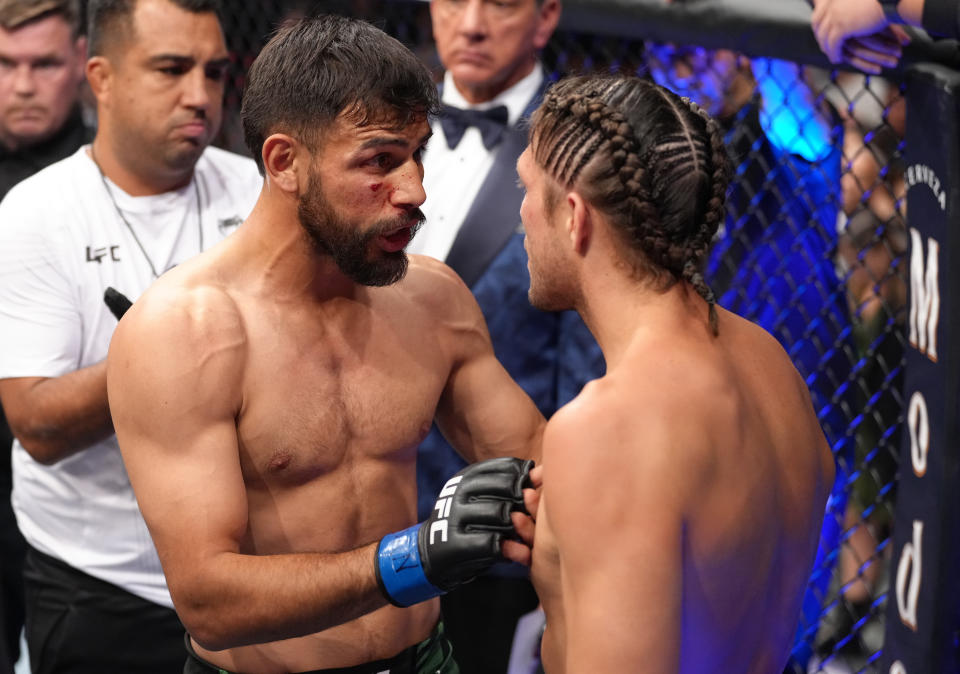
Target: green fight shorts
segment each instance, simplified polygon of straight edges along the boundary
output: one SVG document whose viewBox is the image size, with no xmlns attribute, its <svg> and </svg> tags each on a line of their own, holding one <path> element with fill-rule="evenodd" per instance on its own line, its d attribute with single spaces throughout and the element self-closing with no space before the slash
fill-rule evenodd
<svg viewBox="0 0 960 674">
<path fill-rule="evenodd" d="M 349 667 L 315 670 L 297 674 L 459 674 L 459 669 L 453 657 L 451 643 L 446 639 L 442 620 L 428 638 L 417 644 L 408 648 L 391 658 Z M 206 662 L 196 654 L 191 644 L 189 635 L 184 635 L 188 656 L 182 674 L 236 674 Z"/>
</svg>

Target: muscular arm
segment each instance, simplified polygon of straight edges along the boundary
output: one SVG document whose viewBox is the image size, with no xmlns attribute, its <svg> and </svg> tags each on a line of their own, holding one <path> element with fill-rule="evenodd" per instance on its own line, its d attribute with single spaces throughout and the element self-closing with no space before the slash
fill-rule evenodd
<svg viewBox="0 0 960 674">
<path fill-rule="evenodd" d="M 453 317 L 448 323 L 450 350 L 453 355 L 453 365 L 437 409 L 437 424 L 451 445 L 469 462 L 502 456 L 539 459 L 540 443 L 545 420 L 530 398 L 514 381 L 496 358 L 484 318 L 471 292 L 449 269 L 444 268 L 447 278 L 444 285 L 450 296 L 446 309 Z"/>
<path fill-rule="evenodd" d="M 242 404 L 241 382 L 247 345 L 243 326 L 232 302 L 217 291 L 193 291 L 164 297 L 159 291 L 132 309 L 115 334 L 108 360 L 108 387 L 119 443 L 139 504 L 157 546 L 177 612 L 194 639 L 211 650 L 305 635 L 348 621 L 387 604 L 377 587 L 374 570 L 375 543 L 352 551 L 335 554 L 295 554 L 256 556 L 240 552 L 247 529 L 247 497 L 240 465 L 235 420 Z"/>
<path fill-rule="evenodd" d="M 566 673 L 643 671 L 654 674 L 678 671 L 680 648 L 682 580 L 682 500 L 668 439 L 654 428 L 637 437 L 600 412 L 576 404 L 561 411 L 550 421 L 544 436 L 543 506 L 559 552 L 565 642 L 563 649 Z"/>
<path fill-rule="evenodd" d="M 106 362 L 99 363 L 55 378 L 27 377 L 0 380 L 0 400 L 6 413 L 11 429 L 28 453 L 39 463 L 50 465 L 79 452 L 113 434 L 113 426 L 107 401 Z"/>
</svg>

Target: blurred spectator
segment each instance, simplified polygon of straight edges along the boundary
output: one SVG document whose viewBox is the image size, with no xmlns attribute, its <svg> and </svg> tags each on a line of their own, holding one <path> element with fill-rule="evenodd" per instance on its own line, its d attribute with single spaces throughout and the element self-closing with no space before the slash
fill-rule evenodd
<svg viewBox="0 0 960 674">
<path fill-rule="evenodd" d="M 92 135 L 84 125 L 78 100 L 86 53 L 85 39 L 80 36 L 79 8 L 75 0 L 0 0 L 0 201 L 12 186 L 44 167 L 71 154 Z M 11 671 L 19 656 L 20 635 L 24 618 L 22 569 L 25 544 L 17 528 L 10 500 L 12 484 L 11 449 L 13 437 L 0 407 L 0 672 Z"/>
<path fill-rule="evenodd" d="M 846 380 L 854 363 L 844 288 L 834 269 L 840 157 L 810 92 L 768 101 L 762 91 L 778 96 L 788 89 L 797 89 L 798 72 L 782 73 L 785 63 L 766 60 L 754 64 L 735 52 L 651 43 L 647 46 L 650 74 L 657 83 L 698 102 L 726 128 L 725 138 L 735 172 L 728 194 L 726 222 L 722 224 L 708 256 L 705 278 L 716 293 L 720 305 L 764 327 L 779 340 L 807 382 L 821 425 L 838 459 L 838 475 L 826 517 L 814 575 L 818 579 L 805 598 L 803 624 L 816 624 L 830 577 L 821 568 L 831 563 L 826 553 L 839 544 L 839 528 L 846 496 L 844 470 L 849 470 L 853 460 L 853 441 L 847 428 L 852 415 Z M 811 656 L 810 645 L 800 640 L 794 653 L 795 661 L 804 662 Z M 788 86 L 761 80 L 787 76 Z M 784 120 L 800 120 L 785 131 L 781 125 Z"/>
<path fill-rule="evenodd" d="M 91 135 L 83 123 L 79 100 L 86 54 L 86 41 L 79 33 L 80 20 L 76 0 L 0 0 L 0 199 L 14 185 L 42 168 L 71 154 Z"/>
<path fill-rule="evenodd" d="M 115 439 L 107 402 L 104 358 L 117 320 L 103 303 L 104 290 L 111 285 L 135 300 L 158 275 L 225 236 L 249 213 L 262 183 L 253 161 L 206 147 L 219 127 L 227 54 L 214 0 L 93 0 L 90 4 L 90 57 L 85 70 L 97 102 L 99 126 L 95 141 L 13 187 L 0 204 L 0 396 L 16 439 L 13 451 L 13 504 L 18 524 L 28 544 L 25 567 L 27 617 L 26 635 L 33 672 L 180 672 L 185 660 L 182 627 L 174 613 L 156 552 L 136 504 Z M 42 114 L 37 110 L 14 118 L 22 134 L 38 133 L 28 122 Z M 56 64 L 47 59 L 39 61 L 43 72 Z M 26 80 L 29 70 L 21 65 L 19 79 Z"/>
<path fill-rule="evenodd" d="M 519 215 L 523 193 L 517 184 L 516 161 L 527 144 L 527 132 L 521 121 L 539 104 L 547 81 L 537 56 L 556 28 L 561 9 L 559 0 L 512 0 L 503 3 L 484 0 L 431 0 L 430 11 L 438 55 L 446 70 L 442 86 L 443 114 L 433 124 L 434 136 L 424 157 L 427 223 L 409 247 L 410 252 L 426 254 L 447 262 L 473 291 L 486 319 L 498 359 L 547 417 L 575 396 L 586 382 L 603 374 L 602 354 L 575 312 L 545 313 L 533 308 L 528 301 L 529 277 Z M 506 672 L 517 619 L 539 604 L 524 568 L 501 567 L 441 598 L 445 626 L 463 674 Z M 420 447 L 418 459 L 419 510 L 423 518 L 433 506 L 433 497 L 447 478 L 465 465 L 435 427 Z"/>
</svg>

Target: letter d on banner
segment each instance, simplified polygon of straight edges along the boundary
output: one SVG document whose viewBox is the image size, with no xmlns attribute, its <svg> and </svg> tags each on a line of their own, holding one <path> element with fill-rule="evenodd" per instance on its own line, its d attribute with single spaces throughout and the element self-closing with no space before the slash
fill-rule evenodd
<svg viewBox="0 0 960 674">
<path fill-rule="evenodd" d="M 917 606 L 921 584 L 921 553 L 923 526 L 923 522 L 914 519 L 913 526 L 913 541 L 904 545 L 897 570 L 896 585 L 897 605 L 901 621 L 912 631 L 917 632 Z M 909 575 L 909 590 L 907 583 Z"/>
</svg>

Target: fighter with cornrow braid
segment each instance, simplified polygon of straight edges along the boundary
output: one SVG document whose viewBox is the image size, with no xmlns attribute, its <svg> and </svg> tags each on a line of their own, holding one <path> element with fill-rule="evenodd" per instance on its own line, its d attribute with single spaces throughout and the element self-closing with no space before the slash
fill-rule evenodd
<svg viewBox="0 0 960 674">
<path fill-rule="evenodd" d="M 543 463 L 533 474 L 543 481 L 531 573 L 548 619 L 541 653 L 546 674 L 597 672 L 781 672 L 787 660 L 833 474 L 833 462 L 804 383 L 780 345 L 761 328 L 717 306 L 700 270 L 709 244 L 722 219 L 728 178 L 726 154 L 717 124 L 696 104 L 637 78 L 597 77 L 565 79 L 554 86 L 532 118 L 529 146 L 517 163 L 526 194 L 521 210 L 530 262 L 532 303 L 549 310 L 576 308 L 599 342 L 609 368 L 548 422 L 543 441 Z"/>
<path fill-rule="evenodd" d="M 666 288 L 681 279 L 689 281 L 709 305 L 711 328 L 716 331 L 715 299 L 700 270 L 708 245 L 724 215 L 724 194 L 727 180 L 728 164 L 719 127 L 695 102 L 670 96 L 666 90 L 659 90 L 664 97 L 665 113 L 674 116 L 680 125 L 655 139 L 635 137 L 630 124 L 622 113 L 602 101 L 604 83 L 596 82 L 597 88 L 575 94 L 563 94 L 559 91 L 541 109 L 540 119 L 545 119 L 544 142 L 538 151 L 537 159 L 565 188 L 573 185 L 583 169 L 602 147 L 609 156 L 610 162 L 584 177 L 586 182 L 594 184 L 594 199 L 599 207 L 628 220 L 626 233 L 645 249 L 654 266 L 650 270 Z M 685 195 L 703 185 L 711 186 L 705 200 L 691 201 Z M 697 118 L 706 124 L 707 135 L 700 137 L 689 130 Z M 652 152 L 658 153 L 657 161 L 648 166 L 646 162 Z M 676 187 L 674 200 L 665 192 L 668 186 Z M 641 154 L 641 142 L 646 145 Z"/>
</svg>

